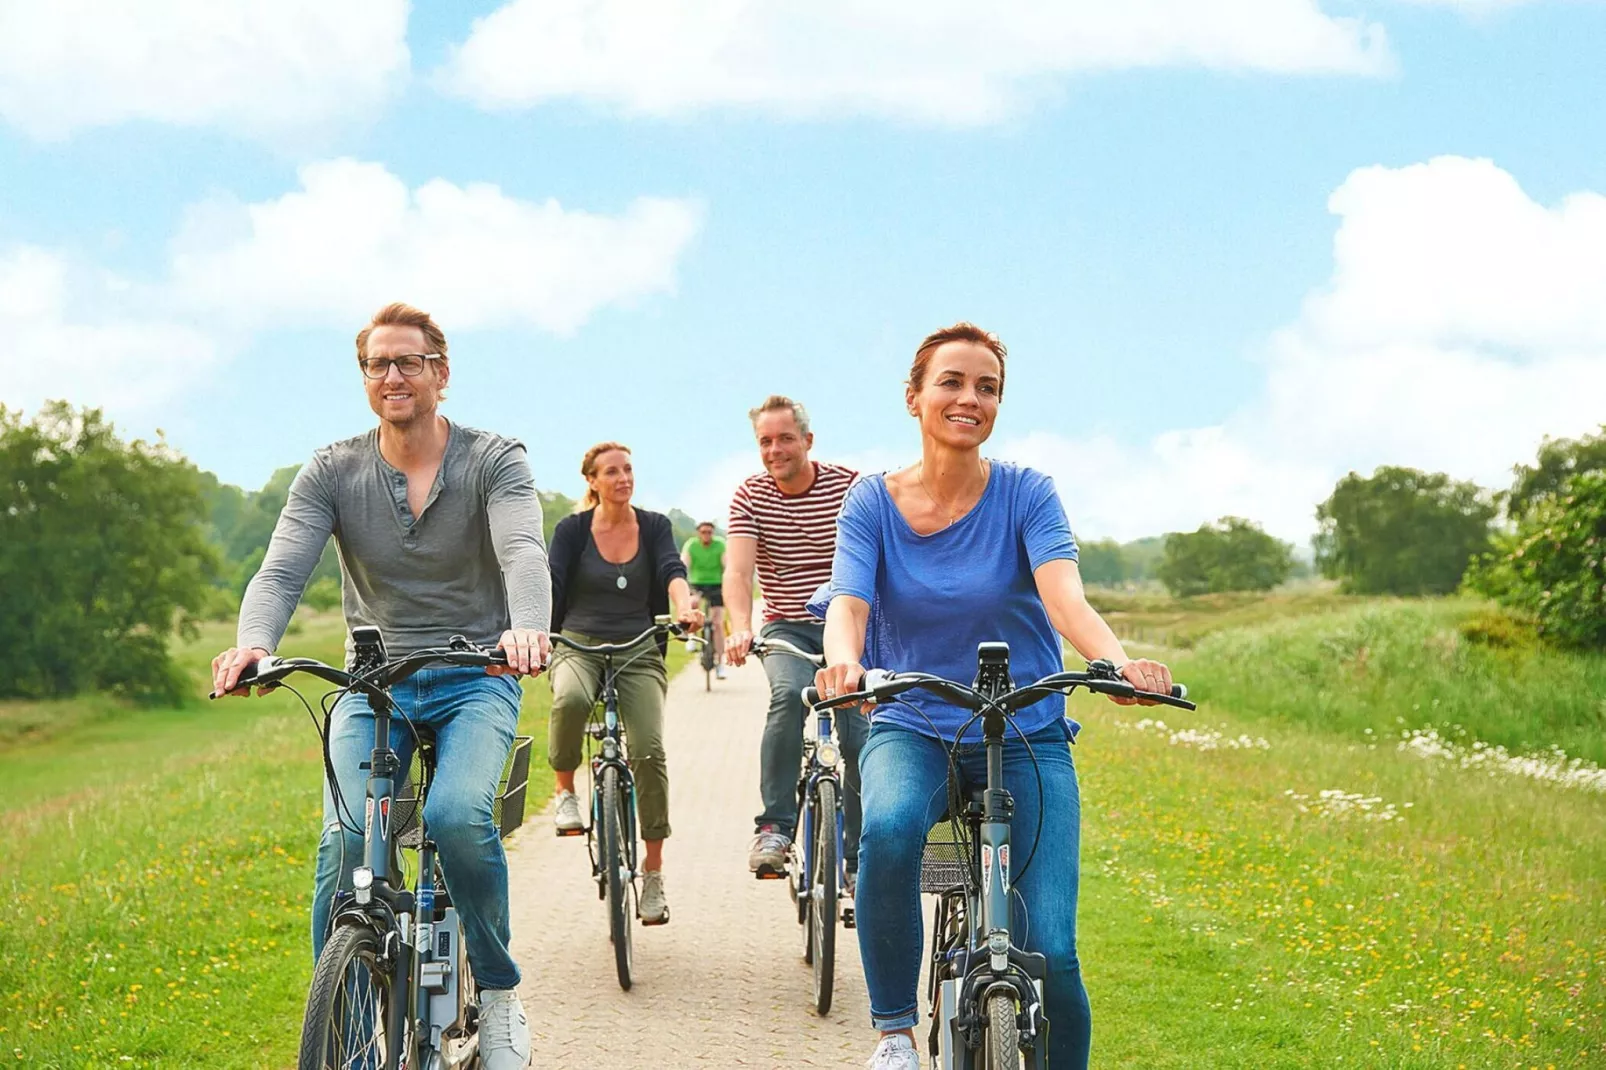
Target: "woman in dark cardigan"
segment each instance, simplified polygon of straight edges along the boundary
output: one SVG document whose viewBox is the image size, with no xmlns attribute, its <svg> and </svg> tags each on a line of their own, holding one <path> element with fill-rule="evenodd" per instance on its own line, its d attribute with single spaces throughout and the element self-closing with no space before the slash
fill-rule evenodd
<svg viewBox="0 0 1606 1070">
<path fill-rule="evenodd" d="M 634 483 L 629 449 L 608 441 L 588 449 L 580 469 L 588 484 L 582 511 L 563 519 L 556 527 L 549 553 L 553 591 L 552 630 L 587 645 L 627 641 L 644 631 L 673 604 L 675 617 L 693 633 L 702 627 L 701 611 L 694 603 L 667 516 L 631 506 Z M 656 648 L 644 642 L 641 654 L 615 659 L 621 718 L 627 734 L 645 854 L 639 913 L 644 924 L 658 924 L 669 920 L 662 875 L 662 846 L 670 831 L 663 723 L 667 676 L 663 655 L 668 641 L 660 638 Z M 557 779 L 556 825 L 560 832 L 583 828 L 574 782 L 584 730 L 602 686 L 602 658 L 559 647 L 553 651 L 549 675 L 553 690 L 548 757 Z"/>
</svg>

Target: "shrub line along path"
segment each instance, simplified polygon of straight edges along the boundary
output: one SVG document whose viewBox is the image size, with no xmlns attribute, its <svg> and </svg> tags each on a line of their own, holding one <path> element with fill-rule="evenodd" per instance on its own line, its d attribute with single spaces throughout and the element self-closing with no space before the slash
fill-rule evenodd
<svg viewBox="0 0 1606 1070">
<path fill-rule="evenodd" d="M 584 837 L 556 838 L 548 809 L 531 816 L 509 843 L 513 952 L 525 975 L 521 990 L 531 1025 L 534 1067 L 665 1067 L 752 1066 L 861 1067 L 874 1045 L 855 932 L 839 929 L 834 1003 L 827 1018 L 812 1013 L 811 972 L 802 959 L 802 931 L 783 881 L 757 881 L 748 873 L 746 857 L 758 804 L 758 755 L 768 699 L 767 680 L 756 659 L 705 693 L 702 670 L 693 665 L 670 681 L 665 730 L 671 782 L 672 835 L 665 844 L 665 869 L 672 922 L 660 927 L 635 927 L 635 981 L 628 993 L 617 984 L 604 909 L 590 875 Z M 544 761 L 545 740 L 535 741 L 536 761 Z"/>
</svg>

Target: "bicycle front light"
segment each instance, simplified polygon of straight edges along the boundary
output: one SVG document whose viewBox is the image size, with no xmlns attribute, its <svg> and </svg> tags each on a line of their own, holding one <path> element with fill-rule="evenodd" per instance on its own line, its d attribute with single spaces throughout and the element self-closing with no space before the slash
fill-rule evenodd
<svg viewBox="0 0 1606 1070">
<path fill-rule="evenodd" d="M 840 759 L 836 744 L 828 742 L 821 742 L 817 748 L 816 755 L 820 764 L 827 767 L 835 767 Z"/>
<path fill-rule="evenodd" d="M 360 904 L 367 904 L 372 899 L 373 871 L 368 867 L 357 867 L 352 874 L 352 882 L 356 900 Z"/>
</svg>

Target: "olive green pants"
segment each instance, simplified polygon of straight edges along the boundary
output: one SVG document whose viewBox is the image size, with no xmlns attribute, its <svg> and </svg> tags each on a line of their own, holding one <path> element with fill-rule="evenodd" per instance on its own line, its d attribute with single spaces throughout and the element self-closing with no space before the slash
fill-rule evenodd
<svg viewBox="0 0 1606 1070">
<path fill-rule="evenodd" d="M 670 836 L 668 782 L 663 729 L 664 702 L 667 690 L 667 672 L 662 656 L 649 640 L 642 650 L 613 656 L 620 719 L 624 727 L 636 793 L 636 804 L 642 839 L 652 841 Z M 554 695 L 549 724 L 548 764 L 556 771 L 567 772 L 578 769 L 583 759 L 582 742 L 586 725 L 597 708 L 603 685 L 603 657 L 557 647 L 551 658 L 549 674 Z M 599 645 L 604 641 L 565 629 L 562 634 L 584 645 Z"/>
</svg>

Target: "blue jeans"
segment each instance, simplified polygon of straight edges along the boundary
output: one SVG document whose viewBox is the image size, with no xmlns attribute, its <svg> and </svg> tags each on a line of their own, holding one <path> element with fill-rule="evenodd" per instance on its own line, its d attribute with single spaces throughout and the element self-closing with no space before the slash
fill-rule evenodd
<svg viewBox="0 0 1606 1070">
<path fill-rule="evenodd" d="M 755 826 L 772 825 L 789 837 L 794 836 L 798 820 L 797 783 L 801 767 L 806 710 L 801 697 L 802 689 L 813 684 L 816 669 L 810 663 L 789 654 L 779 652 L 766 656 L 762 663 L 770 684 L 770 703 L 761 745 L 761 798 L 764 811 L 755 818 Z M 833 719 L 833 732 L 843 755 L 844 862 L 848 870 L 856 868 L 861 821 L 859 757 L 867 731 L 864 716 L 854 709 L 837 711 Z M 780 621 L 764 625 L 759 635 L 783 639 L 810 653 L 823 652 L 823 623 Z"/>
<path fill-rule="evenodd" d="M 918 878 L 926 835 L 947 807 L 947 755 L 941 741 L 891 723 L 875 722 L 860 757 L 864 813 L 856 903 L 858 932 L 874 1027 L 886 1032 L 918 1025 L 918 986 L 922 961 L 922 914 Z M 1049 1065 L 1059 1070 L 1084 1070 L 1090 1057 L 1091 1013 L 1077 958 L 1075 930 L 1079 868 L 1079 793 L 1065 726 L 1056 723 L 1028 737 L 1042 782 L 1041 806 L 1032 759 L 1018 737 L 1005 741 L 1004 782 L 1016 804 L 1010 832 L 1015 878 L 1010 932 L 1018 945 L 1046 956 L 1045 1012 L 1050 1024 Z M 956 761 L 967 784 L 983 785 L 986 773 L 984 748 L 979 743 L 960 746 Z M 1041 819 L 1042 828 L 1035 853 L 1030 850 Z"/>
<path fill-rule="evenodd" d="M 520 972 L 511 955 L 507 869 L 504 851 L 493 818 L 493 801 L 518 723 L 521 690 L 511 677 L 488 675 L 480 668 L 444 667 L 423 670 L 392 688 L 398 710 L 416 725 L 430 727 L 436 739 L 437 771 L 426 798 L 424 822 L 437 847 L 448 890 L 464 927 L 465 944 L 477 985 L 489 989 L 511 989 L 519 983 Z M 362 864 L 364 848 L 362 832 L 368 771 L 358 767 L 370 760 L 375 738 L 374 716 L 365 697 L 348 693 L 337 702 L 332 717 L 328 749 L 345 807 L 338 814 L 327 782 L 324 791 L 324 824 L 318 852 L 312 922 L 313 956 L 320 954 L 327 934 L 335 888 L 350 889 L 350 870 Z M 401 716 L 392 716 L 390 742 L 405 770 L 414 753 L 413 732 Z"/>
</svg>

